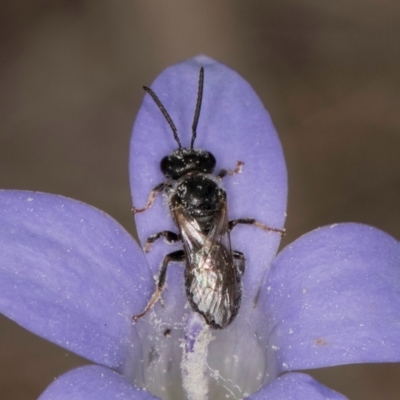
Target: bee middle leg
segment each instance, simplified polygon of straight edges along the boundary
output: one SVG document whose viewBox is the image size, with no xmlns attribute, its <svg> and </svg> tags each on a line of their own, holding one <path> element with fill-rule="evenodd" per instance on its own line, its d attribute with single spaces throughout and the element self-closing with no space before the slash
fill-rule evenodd
<svg viewBox="0 0 400 400">
<path fill-rule="evenodd" d="M 160 238 L 163 237 L 169 243 L 174 243 L 181 240 L 181 236 L 180 235 L 170 231 L 165 230 L 149 236 L 146 240 L 145 246 L 144 249 L 146 253 L 150 251 L 151 245 Z"/>
<path fill-rule="evenodd" d="M 276 232 L 280 234 L 282 237 L 285 233 L 285 229 L 281 229 L 270 227 L 252 218 L 240 218 L 238 219 L 229 221 L 229 231 L 231 231 L 236 225 L 241 224 L 254 225 L 266 231 L 272 232 Z"/>
<path fill-rule="evenodd" d="M 139 314 L 132 317 L 135 322 L 140 318 L 144 316 L 153 306 L 159 299 L 165 284 L 167 268 L 170 262 L 181 262 L 185 260 L 185 254 L 183 250 L 179 250 L 166 255 L 159 273 L 158 281 L 156 290 L 152 296 L 150 300 L 143 311 Z"/>
</svg>

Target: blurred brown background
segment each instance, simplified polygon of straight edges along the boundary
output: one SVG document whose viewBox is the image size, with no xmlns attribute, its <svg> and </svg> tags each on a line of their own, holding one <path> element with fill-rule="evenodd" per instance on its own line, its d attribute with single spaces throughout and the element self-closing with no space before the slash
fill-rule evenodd
<svg viewBox="0 0 400 400">
<path fill-rule="evenodd" d="M 343 221 L 357 221 L 375 225 L 400 239 L 400 83 L 399 74 L 400 2 L 393 0 L 226 1 L 144 0 L 2 0 L 0 4 L 0 187 L 34 190 L 61 194 L 84 201 L 106 211 L 133 233 L 128 180 L 128 145 L 132 124 L 143 95 L 141 84 L 149 84 L 167 66 L 200 53 L 206 54 L 231 66 L 253 85 L 271 114 L 281 138 L 287 161 L 290 184 L 286 244 L 305 232 L 322 225 Z M 34 336 L 2 317 L 0 321 L 0 398 L 10 400 L 35 399 L 54 377 L 86 361 Z M 316 371 L 314 375 L 321 381 L 355 400 L 400 399 L 400 366 L 387 364 L 337 367 Z"/>
</svg>

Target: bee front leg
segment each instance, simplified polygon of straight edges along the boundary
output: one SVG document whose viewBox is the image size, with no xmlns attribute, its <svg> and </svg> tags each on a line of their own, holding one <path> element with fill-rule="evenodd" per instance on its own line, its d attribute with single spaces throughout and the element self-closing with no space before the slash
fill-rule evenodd
<svg viewBox="0 0 400 400">
<path fill-rule="evenodd" d="M 181 236 L 180 235 L 170 231 L 166 231 L 159 232 L 155 234 L 149 236 L 146 240 L 145 247 L 144 249 L 146 253 L 150 251 L 151 245 L 152 244 L 160 238 L 163 237 L 169 243 L 174 243 L 181 240 Z"/>
<path fill-rule="evenodd" d="M 140 318 L 144 316 L 153 306 L 159 299 L 165 284 L 167 268 L 170 262 L 181 262 L 185 260 L 185 254 L 183 250 L 179 250 L 166 255 L 159 273 L 157 288 L 142 313 L 139 314 L 132 317 L 135 322 Z"/>
<path fill-rule="evenodd" d="M 241 173 L 244 163 L 241 161 L 237 161 L 236 168 L 233 170 L 222 169 L 217 175 L 217 178 L 220 179 L 224 178 L 227 175 L 234 175 L 238 173 Z"/>
<path fill-rule="evenodd" d="M 272 232 L 276 232 L 280 234 L 282 237 L 285 233 L 285 229 L 281 229 L 270 227 L 252 218 L 242 218 L 238 219 L 229 221 L 229 231 L 230 231 L 238 224 L 243 224 L 254 225 L 266 231 Z"/>
<path fill-rule="evenodd" d="M 142 208 L 137 208 L 133 207 L 132 210 L 132 214 L 140 213 L 145 211 L 152 206 L 153 203 L 157 194 L 158 193 L 162 192 L 166 189 L 171 187 L 171 183 L 169 182 L 164 182 L 154 187 L 149 196 L 146 205 Z"/>
</svg>

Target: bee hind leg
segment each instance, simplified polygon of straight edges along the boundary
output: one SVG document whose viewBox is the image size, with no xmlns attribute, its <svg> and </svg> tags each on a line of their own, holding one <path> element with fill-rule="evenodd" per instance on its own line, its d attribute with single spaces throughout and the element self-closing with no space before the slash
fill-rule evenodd
<svg viewBox="0 0 400 400">
<path fill-rule="evenodd" d="M 153 306 L 159 299 L 165 284 L 167 268 L 170 262 L 181 262 L 185 260 L 185 254 L 183 250 L 179 250 L 166 255 L 159 273 L 158 281 L 156 290 L 152 296 L 150 300 L 143 311 L 139 314 L 135 315 L 132 317 L 135 322 L 140 318 L 144 316 Z"/>
<path fill-rule="evenodd" d="M 229 231 L 231 231 L 236 225 L 241 224 L 254 225 L 266 231 L 279 233 L 281 236 L 285 235 L 285 229 L 281 229 L 270 227 L 252 218 L 240 218 L 238 219 L 229 221 Z"/>
<path fill-rule="evenodd" d="M 232 253 L 234 264 L 237 271 L 240 276 L 241 276 L 244 274 L 245 270 L 246 260 L 244 255 L 242 252 L 234 250 Z"/>
<path fill-rule="evenodd" d="M 174 243 L 181 240 L 181 236 L 180 235 L 170 231 L 164 230 L 166 231 L 159 232 L 155 234 L 149 236 L 146 240 L 145 246 L 144 249 L 146 253 L 150 251 L 151 245 L 160 238 L 163 237 L 169 243 Z"/>
</svg>

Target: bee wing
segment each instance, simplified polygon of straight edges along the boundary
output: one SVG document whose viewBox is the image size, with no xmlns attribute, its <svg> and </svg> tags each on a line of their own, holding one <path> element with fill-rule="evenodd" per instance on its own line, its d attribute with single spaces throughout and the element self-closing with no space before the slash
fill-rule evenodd
<svg viewBox="0 0 400 400">
<path fill-rule="evenodd" d="M 225 201 L 221 201 L 221 207 L 219 212 L 215 218 L 208 233 L 203 232 L 197 220 L 193 217 L 182 207 L 176 207 L 173 211 L 174 217 L 178 225 L 187 257 L 188 265 L 198 264 L 197 263 L 193 256 L 201 250 L 205 258 L 211 257 L 211 252 L 223 247 L 227 252 L 226 257 L 230 264 L 233 264 L 230 237 L 228 229 L 227 207 Z M 216 265 L 215 268 L 221 268 L 223 265 Z"/>
<path fill-rule="evenodd" d="M 193 308 L 202 314 L 210 325 L 219 328 L 227 326 L 232 319 L 236 315 L 240 305 L 241 285 L 234 266 L 230 241 L 226 202 L 221 200 L 221 207 L 209 229 L 208 233 L 204 233 L 196 219 L 190 216 L 184 209 L 179 207 L 174 210 L 174 216 L 178 224 L 185 250 L 187 265 L 185 273 L 185 284 L 188 298 Z"/>
<path fill-rule="evenodd" d="M 200 250 L 208 239 L 208 235 L 204 234 L 201 229 L 199 224 L 196 219 L 191 216 L 183 207 L 177 207 L 173 210 L 174 218 L 177 223 L 185 250 L 187 256 Z M 191 263 L 189 256 L 188 262 L 190 266 Z"/>
</svg>

